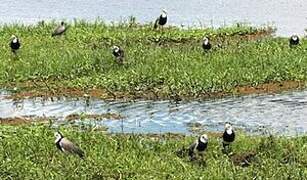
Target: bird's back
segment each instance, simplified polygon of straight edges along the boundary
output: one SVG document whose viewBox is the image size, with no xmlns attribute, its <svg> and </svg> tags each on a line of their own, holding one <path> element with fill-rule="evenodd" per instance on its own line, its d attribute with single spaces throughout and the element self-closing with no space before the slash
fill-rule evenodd
<svg viewBox="0 0 307 180">
<path fill-rule="evenodd" d="M 65 138 L 63 138 L 60 142 L 59 144 L 64 152 L 66 151 L 70 153 L 74 153 L 81 157 L 82 158 L 84 157 L 84 153 L 79 147 L 74 144 L 69 140 Z"/>
<path fill-rule="evenodd" d="M 66 26 L 61 25 L 57 27 L 52 34 L 52 36 L 60 35 L 64 33 L 65 32 L 67 28 L 64 27 Z"/>
</svg>

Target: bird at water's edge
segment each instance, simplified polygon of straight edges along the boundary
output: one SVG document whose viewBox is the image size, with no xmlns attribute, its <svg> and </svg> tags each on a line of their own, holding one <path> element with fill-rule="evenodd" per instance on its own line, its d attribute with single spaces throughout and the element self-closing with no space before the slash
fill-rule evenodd
<svg viewBox="0 0 307 180">
<path fill-rule="evenodd" d="M 58 36 L 63 34 L 67 29 L 69 27 L 66 27 L 64 22 L 62 21 L 60 25 L 54 29 L 53 33 L 52 34 L 52 38 L 54 36 Z"/>
<path fill-rule="evenodd" d="M 295 47 L 293 46 L 299 45 L 300 40 L 298 36 L 296 35 L 292 35 L 289 40 L 289 46 L 291 47 Z"/>
<path fill-rule="evenodd" d="M 203 156 L 204 153 L 207 148 L 208 144 L 208 136 L 205 134 L 204 134 L 200 136 L 194 143 L 190 145 L 188 153 L 190 157 L 191 160 L 195 160 L 196 156 L 198 155 Z"/>
<path fill-rule="evenodd" d="M 161 15 L 157 18 L 154 24 L 154 29 L 156 29 L 160 26 L 163 27 L 167 22 L 167 12 L 166 10 L 162 10 L 162 11 Z"/>
<path fill-rule="evenodd" d="M 228 148 L 230 145 L 230 144 L 234 142 L 235 138 L 235 133 L 231 124 L 229 123 L 225 123 L 225 128 L 224 132 L 222 136 L 223 142 L 222 141 L 223 145 L 223 151 L 226 152 L 227 152 Z"/>
<path fill-rule="evenodd" d="M 20 48 L 21 44 L 19 38 L 14 35 L 12 35 L 10 45 L 11 49 L 14 54 L 16 54 L 18 49 Z"/>
<path fill-rule="evenodd" d="M 62 151 L 63 152 L 67 152 L 69 153 L 78 155 L 79 157 L 83 159 L 84 157 L 84 152 L 76 145 L 66 138 L 59 132 L 55 132 L 55 139 L 56 137 L 55 143 L 58 149 Z"/>
<path fill-rule="evenodd" d="M 124 62 L 125 54 L 124 56 L 124 51 L 121 47 L 114 45 L 112 48 L 112 53 L 116 59 L 116 62 L 119 64 L 123 64 Z"/>
<path fill-rule="evenodd" d="M 203 39 L 202 46 L 205 52 L 206 51 L 207 51 L 211 49 L 211 45 L 210 41 L 208 37 L 204 37 Z"/>
</svg>

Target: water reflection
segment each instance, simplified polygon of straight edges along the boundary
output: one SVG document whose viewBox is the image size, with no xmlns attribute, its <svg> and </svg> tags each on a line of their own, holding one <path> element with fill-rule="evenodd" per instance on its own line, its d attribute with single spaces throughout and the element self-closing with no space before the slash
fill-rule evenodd
<svg viewBox="0 0 307 180">
<path fill-rule="evenodd" d="M 17 101 L 13 101 L 5 98 L 7 93 L 2 92 L 0 96 L 0 117 L 37 116 L 55 117 L 60 121 L 64 120 L 66 116 L 76 113 L 97 114 L 113 113 L 121 115 L 124 118 L 120 120 L 113 120 L 109 119 L 99 122 L 94 122 L 103 125 L 108 126 L 110 132 L 125 132 L 148 133 L 173 132 L 189 133 L 189 129 L 186 124 L 200 123 L 207 131 L 222 131 L 224 122 L 228 121 L 233 123 L 236 127 L 252 133 L 256 132 L 264 128 L 275 133 L 279 133 L 287 135 L 292 135 L 305 133 L 307 129 L 307 91 L 300 91 L 274 95 L 250 96 L 203 101 L 180 102 L 179 104 L 175 104 L 168 101 L 143 101 L 129 102 L 113 101 L 109 102 L 96 99 L 88 99 L 90 100 L 71 98 L 63 98 L 57 101 L 45 100 L 40 98 Z"/>
<path fill-rule="evenodd" d="M 195 26 L 212 26 L 217 27 L 232 24 L 236 22 L 249 22 L 254 25 L 273 24 L 278 28 L 277 35 L 288 36 L 294 33 L 304 35 L 304 29 L 307 25 L 307 1 L 303 0 L 276 0 L 272 1 L 264 0 L 215 0 L 217 1 L 205 0 L 202 1 L 198 0 L 176 0 L 176 4 L 174 1 L 158 0 L 153 1 L 143 0 L 124 0 L 118 1 L 96 0 L 87 1 L 81 0 L 54 0 L 50 1 L 34 0 L 2 0 L 0 11 L 0 23 L 7 23 L 17 22 L 22 23 L 34 23 L 40 20 L 61 19 L 69 19 L 80 18 L 88 20 L 93 20 L 99 17 L 108 21 L 121 21 L 131 15 L 136 17 L 139 22 L 150 22 L 154 20 L 163 8 L 168 9 L 169 19 L 169 23 L 174 25 Z"/>
</svg>

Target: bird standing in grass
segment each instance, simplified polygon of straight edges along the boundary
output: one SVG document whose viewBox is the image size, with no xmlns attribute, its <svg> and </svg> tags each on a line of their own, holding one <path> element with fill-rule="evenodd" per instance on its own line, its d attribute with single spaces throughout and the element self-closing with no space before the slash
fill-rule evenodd
<svg viewBox="0 0 307 180">
<path fill-rule="evenodd" d="M 199 155 L 203 157 L 203 155 L 206 149 L 207 149 L 208 141 L 208 136 L 205 134 L 201 135 L 192 145 L 190 145 L 188 153 L 190 157 L 191 160 L 195 160 L 198 154 Z"/>
<path fill-rule="evenodd" d="M 64 22 L 62 21 L 60 25 L 54 29 L 53 34 L 52 32 L 52 37 L 55 36 L 59 36 L 63 34 L 67 29 L 67 27 L 66 27 Z"/>
<path fill-rule="evenodd" d="M 58 149 L 59 149 L 63 152 L 67 152 L 69 153 L 78 155 L 79 157 L 83 159 L 84 157 L 84 153 L 79 147 L 74 144 L 69 140 L 63 136 L 60 132 L 55 132 L 55 139 L 56 137 L 55 143 Z"/>
<path fill-rule="evenodd" d="M 157 18 L 154 24 L 154 29 L 156 29 L 160 26 L 163 27 L 167 22 L 167 12 L 166 10 L 162 10 L 162 11 L 161 15 Z"/>
<path fill-rule="evenodd" d="M 15 55 L 17 52 L 17 51 L 20 47 L 21 46 L 20 41 L 15 35 L 12 35 L 10 45 L 12 51 Z"/>
<path fill-rule="evenodd" d="M 235 138 L 235 133 L 231 124 L 229 123 L 225 123 L 225 128 L 224 132 L 222 136 L 223 142 L 223 152 L 227 152 L 230 145 L 230 144 L 234 142 Z"/>
<path fill-rule="evenodd" d="M 119 64 L 123 64 L 124 62 L 124 56 L 125 58 L 124 54 L 124 50 L 120 47 L 115 45 L 115 46 L 112 47 L 112 53 L 116 59 L 116 62 Z"/>
<path fill-rule="evenodd" d="M 291 47 L 295 47 L 293 46 L 299 45 L 299 41 L 300 41 L 298 36 L 296 35 L 292 35 L 289 40 L 289 46 Z"/>
<path fill-rule="evenodd" d="M 203 39 L 202 46 L 205 52 L 206 51 L 207 51 L 211 49 L 211 47 L 212 47 L 208 37 L 204 37 Z"/>
</svg>

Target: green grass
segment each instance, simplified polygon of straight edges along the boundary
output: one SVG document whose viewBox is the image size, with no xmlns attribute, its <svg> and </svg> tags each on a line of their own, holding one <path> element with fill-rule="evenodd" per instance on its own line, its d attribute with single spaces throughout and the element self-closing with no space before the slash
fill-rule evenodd
<svg viewBox="0 0 307 180">
<path fill-rule="evenodd" d="M 63 37 L 51 38 L 51 32 L 55 25 L 54 23 L 40 24 L 31 26 L 17 25 L 8 25 L 0 27 L 0 45 L 0 84 L 4 85 L 32 81 L 47 81 L 55 87 L 74 87 L 82 89 L 98 88 L 116 92 L 155 91 L 169 95 L 176 94 L 186 96 L 193 96 L 201 93 L 222 92 L 231 92 L 236 86 L 256 85 L 265 83 L 289 80 L 306 82 L 307 76 L 307 61 L 305 57 L 307 45 L 305 39 L 301 41 L 302 46 L 292 49 L 288 47 L 288 38 L 275 38 L 270 36 L 254 41 L 244 40 L 244 35 L 256 34 L 260 32 L 271 31 L 270 27 L 262 28 L 255 28 L 243 25 L 214 29 L 182 29 L 174 27 L 166 28 L 162 31 L 154 31 L 151 25 L 141 25 L 131 22 L 113 25 L 107 25 L 99 21 L 92 23 L 81 21 L 75 21 Z M 115 44 L 122 46 L 126 53 L 127 63 L 122 66 L 115 63 L 110 48 Z M 22 46 L 16 59 L 11 53 L 8 45 L 11 34 L 15 34 L 21 38 Z M 207 53 L 202 52 L 201 41 L 204 35 L 210 36 L 215 48 Z M 216 45 L 221 44 L 221 48 Z"/>
<path fill-rule="evenodd" d="M 250 166 L 247 167 L 235 166 L 228 156 L 224 155 L 221 151 L 221 144 L 220 139 L 209 135 L 209 145 L 203 161 L 197 161 L 191 162 L 188 157 L 179 158 L 176 154 L 177 150 L 187 146 L 194 141 L 194 137 L 174 136 L 165 134 L 160 136 L 140 135 L 111 135 L 100 132 L 88 130 L 78 131 L 70 128 L 62 129 L 62 133 L 68 138 L 80 146 L 85 151 L 86 155 L 85 161 L 76 156 L 64 154 L 57 149 L 54 143 L 54 138 L 53 134 L 55 130 L 45 126 L 34 125 L 30 126 L 1 126 L 0 167 L 0 179 L 113 179 L 254 179 L 306 179 L 307 175 L 307 136 L 290 138 L 284 137 L 271 137 L 247 136 L 239 133 L 235 142 L 232 147 L 233 153 L 238 154 L 251 151 L 258 152 Z"/>
</svg>

